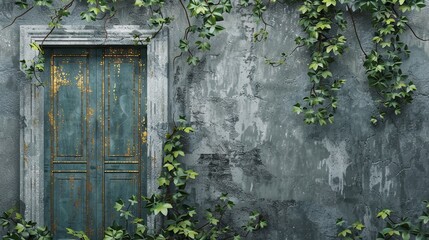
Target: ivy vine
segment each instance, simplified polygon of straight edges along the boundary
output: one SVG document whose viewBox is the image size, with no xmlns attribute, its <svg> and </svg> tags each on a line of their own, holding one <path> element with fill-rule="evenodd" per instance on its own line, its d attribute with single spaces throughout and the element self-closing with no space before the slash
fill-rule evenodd
<svg viewBox="0 0 429 240">
<path fill-rule="evenodd" d="M 425 240 L 429 239 L 429 231 L 428 227 L 429 223 L 429 205 L 428 201 L 423 201 L 425 206 L 421 214 L 417 216 L 407 217 L 409 216 L 401 216 L 389 209 L 382 209 L 376 213 L 376 218 L 384 222 L 384 227 L 378 231 L 375 240 L 388 240 L 397 239 L 408 240 L 412 239 L 419 240 Z M 337 238 L 343 240 L 355 240 L 364 239 L 364 232 L 365 226 L 361 221 L 357 221 L 348 226 L 343 218 L 339 218 L 336 222 L 338 229 Z"/>
<path fill-rule="evenodd" d="M 363 67 L 365 68 L 370 88 L 377 94 L 377 105 L 378 113 L 371 116 L 370 122 L 374 125 L 385 119 L 386 113 L 392 112 L 396 115 L 400 114 L 403 106 L 413 101 L 413 94 L 417 89 L 416 85 L 402 71 L 401 66 L 404 58 L 408 57 L 410 53 L 408 46 L 401 40 L 401 36 L 408 27 L 417 38 L 424 41 L 428 41 L 417 36 L 409 24 L 406 16 L 399 14 L 425 7 L 424 0 L 359 0 L 355 1 L 345 0 L 318 0 L 314 1 L 306 0 L 300 7 L 300 24 L 307 36 L 295 38 L 298 45 L 308 47 L 312 54 L 308 72 L 311 88 L 309 96 L 303 98 L 305 105 L 298 103 L 294 105 L 293 111 L 298 114 L 303 113 L 305 123 L 325 125 L 334 121 L 334 114 L 337 107 L 338 100 L 335 94 L 347 80 L 343 79 L 332 79 L 332 73 L 329 69 L 329 64 L 335 61 L 335 57 L 342 54 L 346 46 L 346 38 L 340 33 L 346 29 L 347 25 L 342 12 L 348 12 L 352 21 L 352 25 L 361 50 L 365 56 Z M 355 11 L 364 14 L 370 14 L 372 21 L 372 26 L 375 31 L 373 39 L 374 48 L 367 54 L 363 48 L 357 32 L 354 17 Z M 282 64 L 286 61 L 282 58 L 281 62 L 268 60 L 268 64 L 275 65 Z"/>
<path fill-rule="evenodd" d="M 402 40 L 402 34 L 409 29 L 418 40 L 429 41 L 418 36 L 408 22 L 407 13 L 425 8 L 425 0 L 294 0 L 301 3 L 298 9 L 299 21 L 303 34 L 295 39 L 297 46 L 290 54 L 282 53 L 279 59 L 266 59 L 267 64 L 278 67 L 285 64 L 290 56 L 299 48 L 304 47 L 309 50 L 308 73 L 309 84 L 303 84 L 303 88 L 309 88 L 308 96 L 294 105 L 292 109 L 295 113 L 304 115 L 304 123 L 323 125 L 334 122 L 334 116 L 339 104 L 337 93 L 347 81 L 334 75 L 332 65 L 344 52 L 348 45 L 347 40 L 343 33 L 349 25 L 353 27 L 356 39 L 364 56 L 364 65 L 370 89 L 377 95 L 376 104 L 378 112 L 370 117 L 371 123 L 376 124 L 384 120 L 386 115 L 392 113 L 398 116 L 402 111 L 403 107 L 412 102 L 417 87 L 401 68 L 403 60 L 410 55 L 409 47 Z M 182 51 L 178 57 L 186 56 L 187 64 L 198 65 L 203 52 L 211 50 L 211 39 L 226 29 L 222 24 L 226 15 L 231 13 L 234 8 L 249 8 L 259 25 L 253 36 L 255 43 L 268 39 L 268 33 L 271 27 L 264 19 L 269 5 L 289 3 L 272 0 L 240 0 L 236 3 L 229 0 L 178 0 L 178 5 L 184 14 L 186 21 L 182 36 L 176 46 Z M 23 10 L 6 28 L 14 24 L 16 20 L 29 12 L 36 7 L 44 7 L 52 10 L 51 20 L 47 25 L 52 29 L 45 39 L 57 28 L 60 28 L 63 20 L 70 15 L 70 8 L 77 0 L 71 0 L 58 7 L 54 7 L 53 0 L 18 0 L 14 2 Z M 116 13 L 117 0 L 85 0 L 87 8 L 79 14 L 84 21 L 104 21 L 105 29 L 107 23 Z M 131 0 L 136 8 L 149 9 L 149 25 L 159 30 L 155 35 L 175 19 L 171 16 L 165 16 L 165 0 Z M 358 34 L 354 17 L 358 13 L 371 18 L 373 35 L 371 49 L 364 50 Z M 39 86 L 44 83 L 36 77 L 43 69 L 43 56 L 39 55 L 35 60 L 21 60 L 23 68 L 29 77 L 37 79 Z M 136 44 L 149 42 L 151 38 L 142 39 L 136 34 L 135 39 Z M 37 51 L 43 52 L 42 47 L 34 43 L 32 47 Z M 351 24 L 345 20 L 345 14 L 350 14 Z"/>
<path fill-rule="evenodd" d="M 192 201 L 188 198 L 191 194 L 187 186 L 199 176 L 197 172 L 185 166 L 184 139 L 195 130 L 189 125 L 184 117 L 180 117 L 170 133 L 165 136 L 163 166 L 161 174 L 157 179 L 159 191 L 149 196 L 132 196 L 127 200 L 118 199 L 115 203 L 114 208 L 120 217 L 120 221 L 116 221 L 104 231 L 103 240 L 184 240 L 195 239 L 204 240 L 208 239 L 231 240 L 248 239 L 254 231 L 259 231 L 267 227 L 267 221 L 263 215 L 256 211 L 250 212 L 248 218 L 243 224 L 240 229 L 236 229 L 224 220 L 231 217 L 231 211 L 236 204 L 224 193 L 220 195 L 216 204 L 212 207 L 202 211 L 195 206 Z M 52 240 L 54 236 L 47 227 L 38 226 L 37 223 L 25 220 L 22 215 L 12 208 L 0 215 L 0 225 L 8 232 L 0 239 L 11 240 L 31 240 L 35 239 L 42 240 Z M 150 229 L 144 219 L 135 215 L 139 202 L 146 211 L 148 216 L 156 217 L 162 224 L 158 229 Z M 66 228 L 67 234 L 72 235 L 73 239 L 86 240 L 91 240 L 83 231 Z"/>
</svg>

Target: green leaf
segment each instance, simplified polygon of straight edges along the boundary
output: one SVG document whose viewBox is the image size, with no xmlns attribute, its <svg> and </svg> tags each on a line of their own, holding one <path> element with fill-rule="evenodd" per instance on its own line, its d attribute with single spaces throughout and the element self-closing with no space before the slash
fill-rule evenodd
<svg viewBox="0 0 429 240">
<path fill-rule="evenodd" d="M 171 152 L 174 146 L 172 143 L 166 143 L 164 147 L 164 152 Z"/>
<path fill-rule="evenodd" d="M 403 240 L 410 240 L 410 233 L 408 232 L 403 232 L 402 235 Z"/>
<path fill-rule="evenodd" d="M 38 51 L 42 54 L 44 54 L 44 52 L 40 45 L 38 43 L 34 42 L 33 42 L 29 44 L 32 50 Z"/>
<path fill-rule="evenodd" d="M 360 231 L 364 229 L 366 227 L 359 221 L 356 222 L 352 224 L 353 225 L 351 226 L 357 230 L 361 230 Z"/>
<path fill-rule="evenodd" d="M 196 177 L 197 175 L 198 177 L 198 173 L 192 170 L 188 170 L 184 172 L 188 175 L 187 177 L 191 179 L 195 179 Z"/>
<path fill-rule="evenodd" d="M 166 167 L 168 171 L 172 171 L 175 167 L 173 164 L 167 163 L 162 167 Z"/>
<path fill-rule="evenodd" d="M 392 211 L 388 209 L 384 209 L 382 210 L 377 214 L 377 218 L 381 218 L 384 219 L 388 217 L 388 215 L 389 217 Z"/>
<path fill-rule="evenodd" d="M 171 154 L 167 154 L 164 158 L 164 162 L 172 162 L 174 159 L 173 155 Z"/>
<path fill-rule="evenodd" d="M 352 234 L 351 230 L 347 229 L 344 230 L 339 233 L 338 234 L 339 237 L 345 237 L 350 234 L 351 235 Z"/>
<path fill-rule="evenodd" d="M 124 208 L 124 203 L 121 199 L 117 201 L 116 200 L 114 207 L 116 211 L 118 211 L 122 210 L 123 206 Z"/>
<path fill-rule="evenodd" d="M 17 223 L 16 227 L 15 225 L 15 231 L 16 229 L 18 233 L 20 233 L 24 231 L 26 229 L 25 226 L 20 223 Z"/>
<path fill-rule="evenodd" d="M 188 64 L 193 65 L 197 65 L 197 62 L 198 64 L 200 60 L 199 59 L 199 58 L 193 56 L 189 56 L 191 57 L 188 57 L 187 62 Z"/>
<path fill-rule="evenodd" d="M 294 113 L 299 114 L 304 111 L 303 110 L 303 109 L 299 103 L 296 103 L 293 107 L 293 111 Z"/>
<path fill-rule="evenodd" d="M 127 200 L 130 202 L 131 206 L 132 206 L 138 203 L 137 198 L 135 195 L 131 195 L 133 196 Z"/>
<path fill-rule="evenodd" d="M 179 44 L 179 46 L 180 50 L 185 52 L 189 50 L 189 41 L 184 39 L 180 39 Z"/>
<path fill-rule="evenodd" d="M 343 218 L 338 218 L 336 221 L 336 225 L 338 226 L 342 226 L 345 222 Z"/>
<path fill-rule="evenodd" d="M 329 71 L 323 71 L 322 73 L 322 77 L 326 78 L 331 77 L 332 77 L 332 73 Z"/>
<path fill-rule="evenodd" d="M 328 5 L 328 7 L 332 5 L 332 6 L 336 6 L 336 0 L 323 0 L 322 2 L 326 4 L 327 7 Z"/>
<path fill-rule="evenodd" d="M 157 215 L 160 213 L 165 216 L 167 216 L 168 212 L 168 208 L 169 209 L 173 208 L 171 204 L 169 203 L 160 203 L 156 204 L 152 210 L 156 216 Z"/>
<path fill-rule="evenodd" d="M 183 151 L 179 150 L 178 151 L 174 151 L 173 154 L 174 158 L 176 158 L 180 155 L 181 156 L 185 156 L 185 153 Z"/>
<path fill-rule="evenodd" d="M 425 224 L 427 224 L 429 221 L 429 216 L 420 216 L 418 219 Z"/>
<path fill-rule="evenodd" d="M 193 132 L 195 130 L 191 127 L 185 127 L 183 131 L 187 133 Z"/>
<path fill-rule="evenodd" d="M 86 12 L 81 12 L 80 17 L 81 15 L 81 19 L 89 22 L 90 21 L 95 21 L 96 19 L 96 14 L 93 13 L 95 12 L 88 11 L 84 11 Z"/>
<path fill-rule="evenodd" d="M 135 6 L 140 7 L 145 6 L 144 2 L 142 1 L 144 0 L 136 0 L 134 4 Z"/>
</svg>

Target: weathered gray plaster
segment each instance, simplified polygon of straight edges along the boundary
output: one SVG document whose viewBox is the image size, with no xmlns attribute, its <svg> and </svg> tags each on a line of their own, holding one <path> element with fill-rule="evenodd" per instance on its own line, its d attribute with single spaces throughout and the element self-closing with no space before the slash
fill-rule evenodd
<svg viewBox="0 0 429 240">
<path fill-rule="evenodd" d="M 259 26 L 254 23 L 250 9 L 234 10 L 223 24 L 228 30 L 212 40 L 212 50 L 206 53 L 198 66 L 187 66 L 185 56 L 172 61 L 180 52 L 177 46 L 186 22 L 178 5 L 168 2 L 165 14 L 175 16 L 176 20 L 170 27 L 169 47 L 169 94 L 170 116 L 187 115 L 197 130 L 189 140 L 187 164 L 200 172 L 199 181 L 191 186 L 195 194 L 195 201 L 204 209 L 222 192 L 228 192 L 237 203 L 237 213 L 229 217 L 239 226 L 247 212 L 255 208 L 266 214 L 270 228 L 253 239 L 333 239 L 335 234 L 335 219 L 340 216 L 352 220 L 361 218 L 367 226 L 366 234 L 373 237 L 375 228 L 379 223 L 373 214 L 378 208 L 387 207 L 403 213 L 414 214 L 420 212 L 420 200 L 429 199 L 428 155 L 429 151 L 429 112 L 427 104 L 429 93 L 428 71 L 429 57 L 429 42 L 417 41 L 410 32 L 405 32 L 405 40 L 410 46 L 412 53 L 411 58 L 405 61 L 403 68 L 419 88 L 413 104 L 404 109 L 400 117 L 389 116 L 386 123 L 376 127 L 371 126 L 368 119 L 376 110 L 375 97 L 369 90 L 362 66 L 362 56 L 351 28 L 346 31 L 350 48 L 336 65 L 334 72 L 349 81 L 340 92 L 340 103 L 334 125 L 323 127 L 304 125 L 301 117 L 291 112 L 291 106 L 304 97 L 309 88 L 306 72 L 309 54 L 302 47 L 291 58 L 285 67 L 272 68 L 264 64 L 263 56 L 272 57 L 283 51 L 289 52 L 295 47 L 294 38 L 299 34 L 297 5 L 279 5 L 268 9 L 267 20 L 273 27 L 268 42 L 252 43 L 252 36 Z M 44 24 L 49 20 L 45 10 L 36 10 L 21 19 L 13 26 L 0 32 L 0 140 L 2 163 L 0 170 L 0 209 L 4 209 L 18 202 L 19 162 L 19 99 L 17 95 L 25 78 L 19 71 L 19 56 L 18 33 L 19 25 Z M 145 25 L 146 11 L 132 8 L 122 1 L 118 6 L 119 12 L 107 25 Z M 421 37 L 429 38 L 429 7 L 413 16 L 410 23 Z M 357 15 L 356 19 L 360 36 L 366 51 L 370 51 L 372 34 L 369 30 L 370 23 L 367 15 Z M 18 8 L 3 4 L 0 13 L 0 25 L 3 26 L 19 13 Z M 83 24 L 77 14 L 85 7 L 78 4 L 64 24 Z"/>
</svg>

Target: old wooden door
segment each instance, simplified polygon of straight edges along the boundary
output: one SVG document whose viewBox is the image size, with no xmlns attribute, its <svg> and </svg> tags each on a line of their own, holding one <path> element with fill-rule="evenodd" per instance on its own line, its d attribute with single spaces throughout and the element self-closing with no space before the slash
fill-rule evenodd
<svg viewBox="0 0 429 240">
<path fill-rule="evenodd" d="M 45 80 L 45 152 L 45 215 L 46 223 L 52 230 L 56 239 L 71 239 L 66 233 L 66 227 L 84 231 L 93 239 L 101 239 L 105 227 L 110 226 L 115 219 L 119 219 L 117 212 L 113 208 L 114 202 L 120 198 L 126 200 L 132 195 L 145 194 L 146 148 L 146 109 L 145 48 L 71 48 L 63 47 L 46 49 Z M 135 214 L 142 215 L 140 206 Z"/>
</svg>

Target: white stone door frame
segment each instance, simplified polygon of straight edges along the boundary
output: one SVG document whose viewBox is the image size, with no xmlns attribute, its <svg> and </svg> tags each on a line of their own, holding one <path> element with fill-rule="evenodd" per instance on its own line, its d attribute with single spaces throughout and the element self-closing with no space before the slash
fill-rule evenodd
<svg viewBox="0 0 429 240">
<path fill-rule="evenodd" d="M 50 30 L 47 26 L 31 25 L 22 25 L 20 29 L 20 59 L 31 60 L 39 53 L 31 49 L 30 43 L 36 42 L 45 46 L 103 46 L 116 45 L 131 46 L 135 45 L 134 36 L 140 34 L 140 39 L 153 38 L 147 45 L 147 128 L 148 134 L 147 147 L 148 151 L 147 166 L 147 193 L 151 194 L 157 191 L 157 178 L 162 168 L 163 152 L 163 138 L 168 130 L 169 109 L 168 102 L 168 30 L 163 30 L 155 35 L 156 31 L 144 29 L 135 25 L 118 25 L 107 30 L 107 36 L 104 28 L 100 27 L 75 25 L 65 25 L 51 33 L 47 39 L 43 40 Z M 26 218 L 44 225 L 44 158 L 44 88 L 27 82 L 20 93 L 20 113 L 23 123 L 20 132 L 20 194 L 21 208 Z M 151 229 L 156 228 L 155 220 L 152 216 L 147 223 Z"/>
</svg>

